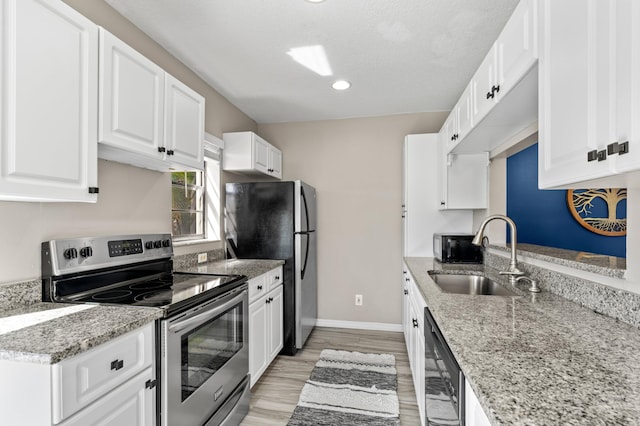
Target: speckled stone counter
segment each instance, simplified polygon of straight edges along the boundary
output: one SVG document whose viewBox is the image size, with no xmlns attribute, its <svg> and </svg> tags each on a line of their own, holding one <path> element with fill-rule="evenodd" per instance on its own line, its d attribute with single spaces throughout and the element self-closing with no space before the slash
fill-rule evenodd
<svg viewBox="0 0 640 426">
<path fill-rule="evenodd" d="M 162 310 L 154 308 L 110 306 L 95 305 L 89 309 L 63 316 L 0 335 L 0 360 L 7 360 L 45 364 L 53 364 L 59 362 L 142 326 L 161 317 Z M 4 318 L 64 308 L 72 305 L 56 303 L 37 303 L 0 311 L 0 321 Z"/>
<path fill-rule="evenodd" d="M 576 269 L 616 278 L 623 278 L 626 268 L 626 259 L 624 258 L 578 251 L 528 244 L 519 243 L 517 246 L 517 253 L 519 257 L 524 256 Z M 504 245 L 489 245 L 490 249 L 506 252 L 510 252 L 510 246 Z"/>
<path fill-rule="evenodd" d="M 284 260 L 263 260 L 241 259 L 233 259 L 231 260 L 222 260 L 208 263 L 204 263 L 196 266 L 183 267 L 182 269 L 175 269 L 181 272 L 212 273 L 213 274 L 226 274 L 245 275 L 249 280 L 263 274 L 284 264 Z"/>
<path fill-rule="evenodd" d="M 426 272 L 433 269 L 443 269 L 442 265 L 429 258 L 405 258 L 407 265 L 465 376 L 476 394 L 492 424 L 499 425 L 640 425 L 640 333 L 638 328 L 597 313 L 552 293 L 531 294 L 525 291 L 528 284 L 523 283 L 514 297 L 458 295 L 443 293 Z M 462 269 L 478 269 L 491 278 L 507 283 L 494 269 L 479 265 Z M 446 266 L 450 273 L 458 267 Z"/>
</svg>

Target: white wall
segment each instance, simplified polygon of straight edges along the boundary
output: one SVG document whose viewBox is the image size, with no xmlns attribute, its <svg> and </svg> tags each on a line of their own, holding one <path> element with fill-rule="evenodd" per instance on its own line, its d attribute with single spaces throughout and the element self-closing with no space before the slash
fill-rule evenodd
<svg viewBox="0 0 640 426">
<path fill-rule="evenodd" d="M 258 133 L 284 152 L 284 176 L 285 180 L 302 179 L 317 188 L 318 206 L 318 316 L 322 319 L 399 324 L 401 319 L 400 275 L 401 266 L 402 145 L 405 135 L 438 132 L 448 113 L 424 113 L 393 116 L 295 123 L 258 124 Z M 363 307 L 354 307 L 355 294 L 363 294 Z"/>
</svg>

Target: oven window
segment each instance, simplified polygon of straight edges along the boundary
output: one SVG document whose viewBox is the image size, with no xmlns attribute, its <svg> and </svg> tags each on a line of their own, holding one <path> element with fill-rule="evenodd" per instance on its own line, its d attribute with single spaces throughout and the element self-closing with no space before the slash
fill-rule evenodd
<svg viewBox="0 0 640 426">
<path fill-rule="evenodd" d="M 243 347 L 243 326 L 242 321 L 243 315 L 241 302 L 215 318 L 183 335 L 181 340 L 181 363 L 182 369 L 181 376 L 182 402 L 191 395 Z"/>
</svg>

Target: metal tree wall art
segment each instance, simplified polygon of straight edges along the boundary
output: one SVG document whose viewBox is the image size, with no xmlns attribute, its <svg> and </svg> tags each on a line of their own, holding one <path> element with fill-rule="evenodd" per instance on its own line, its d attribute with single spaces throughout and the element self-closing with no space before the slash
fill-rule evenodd
<svg viewBox="0 0 640 426">
<path fill-rule="evenodd" d="M 627 224 L 626 217 L 622 218 L 617 217 L 617 208 L 619 203 L 627 198 L 627 188 L 609 188 L 605 189 L 567 190 L 567 201 L 569 209 L 574 218 L 584 227 L 592 232 L 602 235 L 609 236 L 622 236 L 626 235 L 626 228 Z"/>
</svg>

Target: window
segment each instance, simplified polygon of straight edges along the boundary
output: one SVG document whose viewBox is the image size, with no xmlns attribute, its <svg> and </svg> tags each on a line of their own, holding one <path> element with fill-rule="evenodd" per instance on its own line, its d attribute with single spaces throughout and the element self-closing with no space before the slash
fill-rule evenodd
<svg viewBox="0 0 640 426">
<path fill-rule="evenodd" d="M 171 172 L 172 198 L 172 234 L 175 240 L 198 239 L 205 239 L 205 178 L 203 172 L 195 171 L 197 172 Z"/>
<path fill-rule="evenodd" d="M 195 171 L 180 171 L 171 173 L 172 207 L 172 233 L 174 241 L 203 240 L 220 240 L 221 208 L 220 185 L 220 164 L 221 152 L 219 147 L 205 143 L 205 172 Z"/>
</svg>

